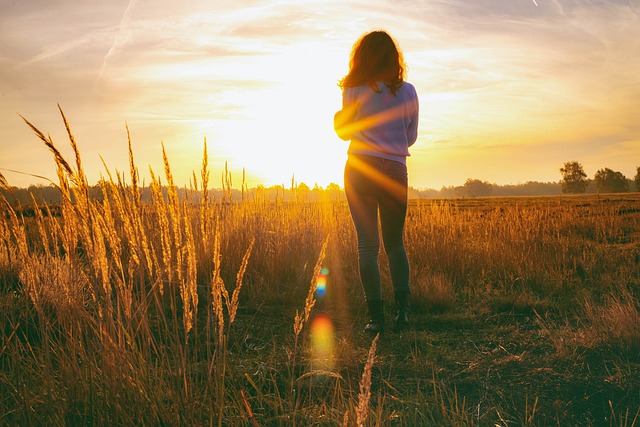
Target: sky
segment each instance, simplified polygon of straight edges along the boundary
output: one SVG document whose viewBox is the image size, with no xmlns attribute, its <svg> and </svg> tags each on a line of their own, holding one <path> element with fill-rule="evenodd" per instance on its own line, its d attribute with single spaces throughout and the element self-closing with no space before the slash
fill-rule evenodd
<svg viewBox="0 0 640 427">
<path fill-rule="evenodd" d="M 52 154 L 24 122 L 21 115 L 50 137 L 71 165 L 75 163 L 58 106 L 64 111 L 81 153 L 83 166 L 91 184 L 108 173 L 128 172 L 127 126 L 141 179 L 148 184 L 151 172 L 163 176 L 162 150 L 164 146 L 177 185 L 188 186 L 194 172 L 199 176 L 206 139 L 212 187 L 220 187 L 225 163 L 232 172 L 234 188 L 240 186 L 244 169 L 247 186 L 301 183 L 324 186 L 333 182 L 341 186 L 347 147 L 333 132 L 333 114 L 342 106 L 338 82 L 347 72 L 350 51 L 358 36 L 378 28 L 388 31 L 401 47 L 408 67 L 407 80 L 416 86 L 420 102 L 419 136 L 408 160 L 410 186 L 433 189 L 462 184 L 470 178 L 502 185 L 538 181 L 558 181 L 564 162 L 579 161 L 590 178 L 605 166 L 633 178 L 640 163 L 640 4 L 638 0 L 273 0 L 0 0 L 0 171 L 11 185 L 50 184 L 35 174 L 57 181 Z"/>
</svg>

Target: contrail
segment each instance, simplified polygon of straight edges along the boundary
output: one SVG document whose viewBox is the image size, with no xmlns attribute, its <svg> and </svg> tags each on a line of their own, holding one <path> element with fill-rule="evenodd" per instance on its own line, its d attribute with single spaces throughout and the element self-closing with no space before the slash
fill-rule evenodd
<svg viewBox="0 0 640 427">
<path fill-rule="evenodd" d="M 137 0 L 130 0 L 124 12 L 121 20 L 117 28 L 112 45 L 107 53 L 104 58 L 101 70 L 99 74 L 99 78 L 102 77 L 108 61 L 118 47 L 119 48 L 122 43 L 122 36 L 123 29 L 128 21 L 130 10 L 134 7 Z"/>
<path fill-rule="evenodd" d="M 536 0 L 532 0 L 535 5 L 538 6 L 538 2 L 537 4 Z"/>
<path fill-rule="evenodd" d="M 43 52 L 35 56 L 20 64 L 20 66 L 24 66 L 54 57 L 64 54 L 69 51 L 87 42 L 86 38 L 80 38 L 56 46 L 50 49 L 47 49 Z"/>
</svg>

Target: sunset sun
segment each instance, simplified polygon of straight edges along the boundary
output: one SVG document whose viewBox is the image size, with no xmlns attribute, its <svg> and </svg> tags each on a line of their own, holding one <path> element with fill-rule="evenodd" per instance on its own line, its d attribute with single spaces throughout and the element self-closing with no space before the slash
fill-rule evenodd
<svg viewBox="0 0 640 427">
<path fill-rule="evenodd" d="M 289 183 L 294 175 L 296 181 L 312 185 L 316 183 L 324 186 L 332 182 L 341 182 L 341 170 L 345 160 L 346 147 L 334 134 L 332 124 L 334 112 L 340 108 L 340 91 L 337 84 L 346 59 L 333 52 L 328 52 L 320 45 L 297 46 L 278 56 L 265 58 L 255 64 L 256 69 L 264 70 L 265 86 L 249 90 L 242 100 L 243 114 L 239 120 L 231 122 L 228 134 L 220 136 L 230 141 L 229 151 L 235 162 L 242 163 L 250 174 L 267 184 Z"/>
</svg>

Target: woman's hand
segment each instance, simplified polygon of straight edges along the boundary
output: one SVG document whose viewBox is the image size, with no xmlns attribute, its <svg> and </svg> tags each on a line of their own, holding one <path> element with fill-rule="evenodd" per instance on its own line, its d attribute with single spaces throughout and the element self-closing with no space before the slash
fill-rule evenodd
<svg viewBox="0 0 640 427">
<path fill-rule="evenodd" d="M 354 121 L 358 111 L 359 105 L 360 104 L 356 103 L 337 111 L 334 116 L 334 129 L 339 138 L 346 141 L 352 139 L 354 132 L 355 134 L 356 128 L 354 125 Z"/>
</svg>

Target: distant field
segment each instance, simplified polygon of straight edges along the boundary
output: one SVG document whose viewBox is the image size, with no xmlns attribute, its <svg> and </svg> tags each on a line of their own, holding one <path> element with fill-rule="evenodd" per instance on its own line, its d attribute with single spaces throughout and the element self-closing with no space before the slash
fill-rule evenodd
<svg viewBox="0 0 640 427">
<path fill-rule="evenodd" d="M 599 425 L 640 426 L 640 194 L 437 200 L 412 200 L 406 230 L 413 294 L 412 329 L 401 334 L 387 333 L 374 341 L 362 332 L 366 313 L 358 280 L 355 236 L 345 201 L 275 203 L 257 198 L 242 202 L 209 195 L 206 153 L 193 198 L 178 198 L 167 159 L 162 188 L 156 176 L 149 186 L 152 202 L 141 202 L 135 168 L 125 183 L 122 176 L 104 182 L 102 202 L 90 197 L 79 160 L 73 168 L 60 162 L 60 187 L 67 200 L 58 206 L 35 206 L 29 218 L 0 201 L 0 423 L 6 425 L 112 424 L 125 425 L 407 425 Z M 389 320 L 394 313 L 387 270 L 382 269 Z M 46 215 L 48 209 L 58 209 L 60 216 Z"/>
</svg>

